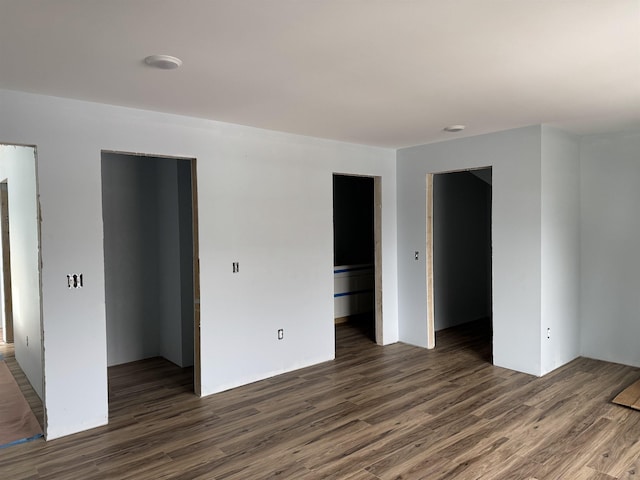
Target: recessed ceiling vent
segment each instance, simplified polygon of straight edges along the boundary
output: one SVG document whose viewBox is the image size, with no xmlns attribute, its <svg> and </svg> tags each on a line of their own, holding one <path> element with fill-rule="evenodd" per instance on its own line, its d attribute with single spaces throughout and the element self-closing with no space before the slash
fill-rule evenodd
<svg viewBox="0 0 640 480">
<path fill-rule="evenodd" d="M 465 125 L 457 124 L 459 125 L 451 125 L 444 128 L 443 131 L 451 133 L 456 133 L 461 131 L 465 129 Z"/>
<path fill-rule="evenodd" d="M 165 70 L 170 70 L 179 68 L 182 64 L 182 60 L 176 57 L 168 55 L 152 55 L 145 58 L 144 61 L 147 65 L 157 68 Z"/>
</svg>

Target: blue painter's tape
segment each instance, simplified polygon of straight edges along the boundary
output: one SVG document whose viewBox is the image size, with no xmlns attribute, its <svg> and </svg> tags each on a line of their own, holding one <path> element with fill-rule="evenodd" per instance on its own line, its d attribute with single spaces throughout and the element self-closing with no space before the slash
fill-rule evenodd
<svg viewBox="0 0 640 480">
<path fill-rule="evenodd" d="M 1 449 L 16 445 L 29 442 L 37 439 L 43 437 L 43 434 L 37 434 L 37 435 L 27 438 L 17 440 L 1 445 L 0 444 L 0 449 Z"/>
<path fill-rule="evenodd" d="M 372 270 L 374 266 L 367 266 L 363 267 L 357 267 L 334 270 L 334 274 L 337 273 L 341 273 L 358 271 L 367 270 Z"/>
<path fill-rule="evenodd" d="M 367 290 L 361 290 L 349 292 L 338 293 L 334 294 L 334 298 L 337 298 L 341 297 L 354 295 L 373 292 L 373 289 L 369 289 Z"/>
</svg>

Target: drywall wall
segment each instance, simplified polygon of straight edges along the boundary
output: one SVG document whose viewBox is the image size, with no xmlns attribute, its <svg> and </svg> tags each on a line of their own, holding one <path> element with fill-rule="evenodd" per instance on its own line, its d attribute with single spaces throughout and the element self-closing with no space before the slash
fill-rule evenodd
<svg viewBox="0 0 640 480">
<path fill-rule="evenodd" d="M 156 323 L 159 317 L 158 282 L 157 260 L 158 256 L 157 227 L 157 202 L 156 171 L 153 164 L 142 158 L 121 155 L 103 154 L 102 167 L 102 197 L 104 228 L 104 242 L 107 345 L 108 365 L 115 365 L 158 355 L 159 329 Z"/>
<path fill-rule="evenodd" d="M 374 179 L 370 177 L 335 175 L 333 182 L 334 221 L 334 265 L 374 264 L 374 259 Z"/>
<path fill-rule="evenodd" d="M 160 326 L 159 345 L 159 355 L 178 365 L 183 367 L 183 354 L 182 325 L 183 321 L 190 321 L 193 325 L 193 316 L 187 319 L 182 318 L 181 264 L 180 211 L 178 184 L 178 161 L 173 159 L 153 159 L 153 166 L 157 169 L 156 200 L 157 223 L 154 241 L 157 243 L 157 289 L 156 300 L 158 304 L 158 316 L 157 320 Z"/>
<path fill-rule="evenodd" d="M 579 283 L 579 198 L 579 143 L 577 137 L 547 126 L 542 126 L 542 294 L 541 343 L 542 375 L 570 361 L 578 356 L 580 351 Z"/>
<path fill-rule="evenodd" d="M 534 126 L 496 133 L 402 149 L 397 152 L 398 210 L 398 242 L 399 332 L 401 341 L 422 346 L 427 346 L 426 257 L 426 174 L 492 166 L 493 197 L 492 210 L 493 274 L 493 352 L 495 365 L 537 375 L 541 374 L 540 353 L 541 275 L 541 127 Z M 414 261 L 414 250 L 421 253 L 419 261 Z"/>
<path fill-rule="evenodd" d="M 183 367 L 192 366 L 194 362 L 194 303 L 195 299 L 194 284 L 193 206 L 193 198 L 191 174 L 192 170 L 192 161 L 179 160 L 176 164 L 177 168 L 178 201 L 178 225 L 180 249 L 179 248 L 180 301 L 181 328 L 180 335 L 182 342 L 182 359 L 179 365 Z"/>
<path fill-rule="evenodd" d="M 184 196 L 190 199 L 190 163 L 186 160 L 117 154 L 105 152 L 102 156 L 102 189 L 104 228 L 105 273 L 108 361 L 109 366 L 157 356 L 161 356 L 180 366 L 193 365 L 193 346 L 183 353 L 184 344 L 193 344 L 193 297 L 192 282 L 182 282 L 182 239 L 186 243 L 185 276 L 192 277 L 192 241 L 190 203 L 180 202 L 179 189 L 184 189 Z M 191 303 L 191 309 L 183 310 L 183 297 Z M 188 171 L 189 176 L 178 176 L 178 168 Z M 180 214 L 186 215 L 186 222 L 181 222 Z"/>
<path fill-rule="evenodd" d="M 382 233 L 383 341 L 388 344 L 398 340 L 397 307 L 397 283 L 396 180 L 395 151 L 285 134 L 205 120 L 0 90 L 0 140 L 37 145 L 42 209 L 43 313 L 48 439 L 107 423 L 106 337 L 100 151 L 107 150 L 197 158 L 201 297 L 202 392 L 209 394 L 329 359 L 334 357 L 333 288 L 332 173 L 371 175 L 382 177 Z M 81 292 L 68 293 L 64 280 L 68 271 L 85 272 L 85 285 Z M 240 273 L 233 275 L 231 265 L 235 261 L 240 262 Z M 277 341 L 277 328 L 284 328 L 285 339 Z"/>
<path fill-rule="evenodd" d="M 31 147 L 6 145 L 0 145 L 0 181 L 7 180 L 8 190 L 11 270 L 15 358 L 36 392 L 42 399 L 44 392 L 43 381 L 40 286 L 39 257 L 40 253 L 39 246 L 38 202 L 35 149 Z M 66 274 L 59 279 L 61 285 L 66 288 Z"/>
<path fill-rule="evenodd" d="M 491 313 L 491 185 L 468 172 L 456 172 L 436 175 L 433 180 L 434 295 L 434 315 L 436 331 L 483 318 L 490 317 Z"/>
<path fill-rule="evenodd" d="M 640 257 L 638 247 L 640 243 L 640 216 L 638 212 L 640 204 L 640 131 L 633 132 L 583 137 L 580 141 L 580 270 L 581 355 L 640 367 L 640 350 L 637 345 L 640 334 Z"/>
</svg>

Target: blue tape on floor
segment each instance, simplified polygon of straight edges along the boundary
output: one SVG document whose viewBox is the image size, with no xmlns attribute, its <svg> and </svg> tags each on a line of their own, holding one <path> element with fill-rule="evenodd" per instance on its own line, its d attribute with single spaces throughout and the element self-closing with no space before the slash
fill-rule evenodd
<svg viewBox="0 0 640 480">
<path fill-rule="evenodd" d="M 35 436 L 23 439 L 13 441 L 6 444 L 0 445 L 0 449 L 1 449 L 16 445 L 29 442 L 37 439 L 43 437 L 43 434 L 37 434 Z"/>
</svg>

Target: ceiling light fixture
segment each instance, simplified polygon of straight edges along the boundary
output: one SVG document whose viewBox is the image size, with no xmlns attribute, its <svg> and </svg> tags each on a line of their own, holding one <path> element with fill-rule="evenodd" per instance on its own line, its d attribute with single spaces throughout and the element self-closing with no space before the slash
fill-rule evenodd
<svg viewBox="0 0 640 480">
<path fill-rule="evenodd" d="M 157 68 L 167 70 L 176 69 L 182 65 L 182 60 L 176 57 L 167 55 L 152 55 L 145 58 L 144 61 L 147 65 Z"/>
<path fill-rule="evenodd" d="M 444 128 L 443 131 L 450 133 L 456 133 L 461 131 L 465 129 L 466 125 L 462 125 L 458 124 L 460 125 L 451 125 Z"/>
</svg>

